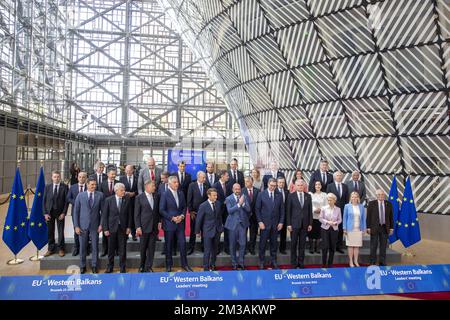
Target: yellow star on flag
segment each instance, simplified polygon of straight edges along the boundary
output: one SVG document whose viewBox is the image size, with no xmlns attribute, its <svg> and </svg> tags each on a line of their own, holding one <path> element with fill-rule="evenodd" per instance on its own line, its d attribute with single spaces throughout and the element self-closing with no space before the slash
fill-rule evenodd
<svg viewBox="0 0 450 320">
<path fill-rule="evenodd" d="M 413 200 L 411 198 L 410 203 L 413 203 Z"/>
<path fill-rule="evenodd" d="M 24 227 L 25 225 L 24 221 L 23 223 L 22 221 L 21 226 Z"/>
<path fill-rule="evenodd" d="M 16 227 L 18 226 L 14 226 L 14 231 L 17 231 L 18 228 Z"/>
<path fill-rule="evenodd" d="M 407 201 L 407 198 L 405 197 L 402 199 L 405 201 Z"/>
<path fill-rule="evenodd" d="M 38 227 L 41 227 L 42 225 L 42 223 L 40 223 L 39 222 Z"/>
<path fill-rule="evenodd" d="M 41 192 L 39 192 L 38 195 L 39 198 L 41 196 Z"/>
<path fill-rule="evenodd" d="M 33 222 L 31 222 L 30 225 L 32 227 L 36 224 Z"/>
<path fill-rule="evenodd" d="M 5 228 L 6 230 L 10 230 L 10 226 L 8 225 L 6 225 Z"/>
<path fill-rule="evenodd" d="M 24 198 L 24 196 L 22 194 L 20 197 L 20 200 L 23 200 Z"/>
<path fill-rule="evenodd" d="M 12 196 L 13 199 L 16 199 L 17 196 L 14 194 Z"/>
<path fill-rule="evenodd" d="M 408 226 L 408 224 L 403 225 L 405 226 L 406 229 Z"/>
</svg>

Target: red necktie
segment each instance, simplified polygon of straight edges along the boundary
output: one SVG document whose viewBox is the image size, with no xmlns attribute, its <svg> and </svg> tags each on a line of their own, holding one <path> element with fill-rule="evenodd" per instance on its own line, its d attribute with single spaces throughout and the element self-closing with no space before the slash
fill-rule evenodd
<svg viewBox="0 0 450 320">
<path fill-rule="evenodd" d="M 78 192 L 82 193 L 83 191 L 83 186 L 80 185 L 80 191 Z"/>
<path fill-rule="evenodd" d="M 149 170 L 151 171 L 151 180 L 154 181 L 155 180 L 155 176 L 153 170 Z"/>
<path fill-rule="evenodd" d="M 111 195 L 113 191 L 113 182 L 110 182 L 110 186 L 109 191 Z"/>
<path fill-rule="evenodd" d="M 253 199 L 253 194 L 252 189 L 249 189 L 249 195 L 251 202 Z"/>
</svg>

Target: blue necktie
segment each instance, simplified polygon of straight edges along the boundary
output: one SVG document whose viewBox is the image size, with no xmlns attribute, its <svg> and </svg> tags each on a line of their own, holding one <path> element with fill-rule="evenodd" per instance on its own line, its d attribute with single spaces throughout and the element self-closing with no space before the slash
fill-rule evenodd
<svg viewBox="0 0 450 320">
<path fill-rule="evenodd" d="M 91 191 L 89 198 L 89 205 L 91 209 L 93 206 L 93 194 Z"/>
</svg>

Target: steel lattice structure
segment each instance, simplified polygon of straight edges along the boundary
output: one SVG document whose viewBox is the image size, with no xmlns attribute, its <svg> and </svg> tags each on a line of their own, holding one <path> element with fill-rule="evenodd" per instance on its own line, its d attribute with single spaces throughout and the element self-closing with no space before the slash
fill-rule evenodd
<svg viewBox="0 0 450 320">
<path fill-rule="evenodd" d="M 253 161 L 265 164 L 271 159 L 278 159 L 282 168 L 291 175 L 294 168 L 298 167 L 304 170 L 307 176 L 318 167 L 321 158 L 328 158 L 332 169 L 342 169 L 347 175 L 354 169 L 360 170 L 371 194 L 379 187 L 388 190 L 394 173 L 399 175 L 401 193 L 405 176 L 411 174 L 418 210 L 424 213 L 449 214 L 450 150 L 449 142 L 450 4 L 449 0 L 387 0 L 383 1 L 349 0 L 344 1 L 310 0 L 161 0 L 169 15 L 178 23 L 181 33 L 217 84 L 226 102 L 237 118 L 243 135 L 248 143 Z"/>
</svg>

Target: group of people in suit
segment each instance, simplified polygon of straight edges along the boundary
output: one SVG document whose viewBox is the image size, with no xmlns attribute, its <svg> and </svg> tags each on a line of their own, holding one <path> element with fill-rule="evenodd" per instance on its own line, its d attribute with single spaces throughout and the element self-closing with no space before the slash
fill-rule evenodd
<svg viewBox="0 0 450 320">
<path fill-rule="evenodd" d="M 270 169 L 263 177 L 259 187 L 255 187 L 255 175 L 245 176 L 238 168 L 238 161 L 234 158 L 230 163 L 230 169 L 216 172 L 214 163 L 208 161 L 205 172 L 200 170 L 194 180 L 186 170 L 186 165 L 182 160 L 178 165 L 178 172 L 164 172 L 157 167 L 154 159 L 150 158 L 145 166 L 136 176 L 133 165 L 125 166 L 125 174 L 116 180 L 117 171 L 113 168 L 104 173 L 105 165 L 99 161 L 95 166 L 95 173 L 89 176 L 83 171 L 78 172 L 78 182 L 68 187 L 61 182 L 61 174 L 56 171 L 52 172 L 52 182 L 46 186 L 44 197 L 45 218 L 48 222 L 49 242 L 47 256 L 58 252 L 60 256 L 64 256 L 64 219 L 70 203 L 75 234 L 74 256 L 80 254 L 80 267 L 82 273 L 86 272 L 86 256 L 92 253 L 91 265 L 93 274 L 97 272 L 99 234 L 102 233 L 102 256 L 108 256 L 107 273 L 113 272 L 115 255 L 119 255 L 120 272 L 126 272 L 126 247 L 129 238 L 140 241 L 140 272 L 151 272 L 160 228 L 164 230 L 166 271 L 172 272 L 174 252 L 179 249 L 181 266 L 184 271 L 193 271 L 188 263 L 188 256 L 196 250 L 197 238 L 201 238 L 204 270 L 216 270 L 216 257 L 222 250 L 231 256 L 232 270 L 245 269 L 245 254 L 256 255 L 256 240 L 259 232 L 259 270 L 268 266 L 278 269 L 277 252 L 286 253 L 286 237 L 289 230 L 291 240 L 290 251 L 292 265 L 297 268 L 304 268 L 307 238 L 313 253 L 321 239 L 322 261 L 323 267 L 332 266 L 335 251 L 342 252 L 344 234 L 348 250 L 350 266 L 358 266 L 358 248 L 362 246 L 362 233 L 370 233 L 371 245 L 371 263 L 376 263 L 376 250 L 380 247 L 380 266 L 385 264 L 387 238 L 393 229 L 392 207 L 382 190 L 377 190 L 377 200 L 369 202 L 367 212 L 362 203 L 366 199 L 365 187 L 356 170 L 352 175 L 352 180 L 344 184 L 342 172 L 337 171 L 331 176 L 326 159 L 321 161 L 320 168 L 312 174 L 308 186 L 301 174 L 296 173 L 288 189 L 284 174 L 278 168 L 277 162 L 271 162 Z M 190 219 L 190 234 L 187 243 L 185 237 L 186 217 Z M 270 254 L 270 260 L 268 265 L 265 254 L 268 246 Z M 58 231 L 58 244 L 55 243 L 55 223 Z"/>
</svg>

